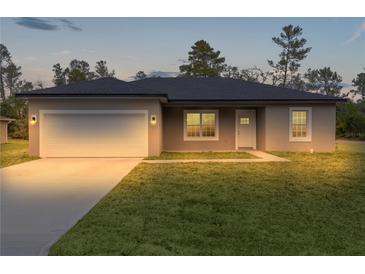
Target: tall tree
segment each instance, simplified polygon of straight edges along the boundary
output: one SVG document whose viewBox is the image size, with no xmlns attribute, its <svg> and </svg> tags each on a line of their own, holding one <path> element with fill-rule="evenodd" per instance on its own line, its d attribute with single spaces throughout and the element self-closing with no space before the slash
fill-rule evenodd
<svg viewBox="0 0 365 274">
<path fill-rule="evenodd" d="M 341 96 L 341 93 L 342 86 L 340 85 L 342 81 L 342 77 L 335 72 L 330 69 L 330 67 L 325 67 L 321 69 L 313 69 L 315 70 L 309 69 L 305 74 L 305 78 L 307 79 L 306 88 L 307 90 L 316 92 L 327 95 L 336 96 Z M 342 95 L 344 97 L 347 95 Z"/>
<path fill-rule="evenodd" d="M 179 68 L 182 76 L 189 77 L 215 77 L 220 76 L 224 69 L 225 58 L 220 56 L 220 51 L 215 51 L 209 44 L 209 43 L 203 40 L 199 40 L 191 47 L 192 49 L 188 54 L 188 64 L 181 65 Z"/>
<path fill-rule="evenodd" d="M 59 63 L 53 65 L 53 69 L 51 70 L 55 73 L 54 74 L 53 80 L 52 80 L 56 87 L 57 86 L 61 86 L 66 84 L 67 82 L 66 77 L 66 73 Z"/>
<path fill-rule="evenodd" d="M 90 70 L 90 65 L 86 61 L 74 59 L 69 64 L 67 68 L 63 69 L 59 63 L 53 65 L 52 71 L 54 72 L 53 83 L 57 86 L 88 80 L 91 80 L 97 78 L 114 77 L 115 72 L 113 69 L 110 73 L 105 61 L 101 60 L 97 62 L 95 68 L 95 72 Z"/>
<path fill-rule="evenodd" d="M 42 80 L 37 80 L 34 86 L 34 88 L 38 89 L 42 89 L 46 87 L 45 86 Z"/>
<path fill-rule="evenodd" d="M 15 97 L 14 94 L 10 94 L 6 99 L 2 101 L 0 106 L 1 114 L 2 115 L 15 119 L 16 120 L 9 125 L 9 134 L 12 138 L 16 138 L 27 139 L 28 137 L 28 105 L 26 100 Z M 14 86 L 13 93 L 16 93 L 24 91 L 28 91 L 33 89 L 32 83 L 24 80 L 18 80 Z"/>
<path fill-rule="evenodd" d="M 110 73 L 106 64 L 108 62 L 101 60 L 96 63 L 95 70 L 96 78 L 114 77 L 115 73 L 115 72 L 113 69 Z"/>
<path fill-rule="evenodd" d="M 65 73 L 66 73 L 68 79 L 68 83 L 74 83 L 86 80 L 91 80 L 95 78 L 95 74 L 94 73 L 90 71 L 90 65 L 86 62 L 87 61 L 74 59 L 70 62 L 69 67 L 65 69 Z"/>
<path fill-rule="evenodd" d="M 139 80 L 147 78 L 147 75 L 143 72 L 145 71 L 138 71 L 134 77 L 135 80 Z"/>
<path fill-rule="evenodd" d="M 22 76 L 21 68 L 20 66 L 16 66 L 15 64 L 11 62 L 5 69 L 5 80 L 4 78 L 5 86 L 6 86 L 10 93 L 10 95 L 13 95 L 14 94 L 16 90 L 16 86 L 19 81 L 21 76 Z"/>
<path fill-rule="evenodd" d="M 241 74 L 238 68 L 239 67 L 228 65 L 227 64 L 224 68 L 223 77 L 227 78 L 236 79 L 241 79 Z"/>
<path fill-rule="evenodd" d="M 299 72 L 298 74 L 294 75 L 291 79 L 288 85 L 288 87 L 293 89 L 300 90 L 306 90 L 306 84 L 304 80 L 303 81 L 302 76 Z"/>
<path fill-rule="evenodd" d="M 0 95 L 2 100 L 5 100 L 5 76 L 5 72 L 7 67 L 11 62 L 11 55 L 6 46 L 0 43 Z"/>
<path fill-rule="evenodd" d="M 265 72 L 261 69 L 255 66 L 254 67 L 246 69 L 242 69 L 241 72 L 241 79 L 246 81 L 253 82 L 261 83 L 265 83 L 269 75 L 269 72 Z"/>
<path fill-rule="evenodd" d="M 359 137 L 364 138 L 365 134 L 365 112 L 362 112 L 361 106 L 365 106 L 364 103 L 359 103 L 355 104 L 351 102 L 347 102 L 349 103 L 339 105 L 337 108 L 336 119 L 336 133 L 341 136 L 348 137 Z"/>
<path fill-rule="evenodd" d="M 360 95 L 360 101 L 365 101 L 365 72 L 360 72 L 362 73 L 357 74 L 356 78 L 352 80 L 353 86 L 356 89 L 352 89 L 351 92 L 352 94 L 356 95 Z M 365 68 L 364 69 L 365 71 Z"/>
<path fill-rule="evenodd" d="M 33 83 L 25 80 L 21 80 L 16 83 L 15 92 L 19 92 L 30 91 L 34 89 Z"/>
<path fill-rule="evenodd" d="M 291 76 L 295 74 L 298 70 L 300 66 L 300 61 L 306 58 L 311 49 L 311 47 L 304 48 L 304 46 L 308 40 L 299 37 L 302 35 L 302 28 L 298 26 L 289 25 L 283 27 L 279 37 L 273 37 L 272 40 L 276 44 L 283 49 L 279 55 L 280 59 L 276 64 L 273 60 L 268 60 L 268 64 L 273 68 L 275 73 L 276 81 L 279 80 L 279 85 L 286 87 L 290 81 Z"/>
</svg>

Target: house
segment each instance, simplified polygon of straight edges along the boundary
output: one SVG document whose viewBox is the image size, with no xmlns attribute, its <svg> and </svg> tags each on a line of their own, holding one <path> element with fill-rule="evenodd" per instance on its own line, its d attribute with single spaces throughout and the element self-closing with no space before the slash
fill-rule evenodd
<svg viewBox="0 0 365 274">
<path fill-rule="evenodd" d="M 134 157 L 159 155 L 161 151 L 231 151 L 243 149 L 256 149 L 270 151 L 301 151 L 330 152 L 335 150 L 336 103 L 346 100 L 339 98 L 262 84 L 224 78 L 152 78 L 129 82 L 122 81 L 114 78 L 105 78 L 96 80 L 26 92 L 16 95 L 29 100 L 29 123 L 30 155 L 44 157 Z"/>
<path fill-rule="evenodd" d="M 8 124 L 12 121 L 14 121 L 14 119 L 12 119 L 2 116 L 0 116 L 0 144 L 4 144 L 8 142 Z"/>
</svg>

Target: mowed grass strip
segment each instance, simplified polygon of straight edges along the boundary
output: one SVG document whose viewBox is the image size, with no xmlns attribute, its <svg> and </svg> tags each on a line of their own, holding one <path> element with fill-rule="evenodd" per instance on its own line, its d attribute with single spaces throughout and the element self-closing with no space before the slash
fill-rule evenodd
<svg viewBox="0 0 365 274">
<path fill-rule="evenodd" d="M 336 153 L 311 154 L 307 153 L 276 153 L 277 155 L 289 158 L 292 162 L 258 163 L 228 163 L 140 164 L 80 221 L 55 244 L 50 251 L 50 255 L 365 255 L 365 155 L 362 150 L 354 150 L 342 145 Z"/>
<path fill-rule="evenodd" d="M 147 160 L 166 160 L 193 159 L 252 159 L 257 158 L 257 157 L 253 155 L 246 152 L 163 152 L 158 156 L 153 156 L 145 158 Z"/>
</svg>

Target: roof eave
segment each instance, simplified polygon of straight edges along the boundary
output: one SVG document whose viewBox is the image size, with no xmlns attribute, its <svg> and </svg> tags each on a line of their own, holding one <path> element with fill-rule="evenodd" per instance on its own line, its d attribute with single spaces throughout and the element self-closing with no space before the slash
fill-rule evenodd
<svg viewBox="0 0 365 274">
<path fill-rule="evenodd" d="M 66 99 L 79 98 L 93 98 L 91 97 L 99 98 L 103 97 L 108 98 L 145 98 L 143 99 L 150 98 L 161 99 L 167 103 L 202 103 L 206 102 L 213 103 L 217 103 L 221 102 L 228 103 L 288 103 L 299 103 L 303 102 L 308 103 L 343 103 L 348 101 L 348 99 L 342 98 L 332 98 L 310 99 L 169 99 L 167 94 L 114 94 L 97 93 L 97 94 L 76 93 L 70 94 L 62 93 L 52 94 L 30 93 L 18 93 L 14 95 L 19 98 L 31 99 L 32 98 L 62 98 Z"/>
<path fill-rule="evenodd" d="M 214 99 L 208 100 L 204 99 L 198 100 L 194 99 L 189 99 L 187 100 L 185 99 L 169 100 L 169 103 L 206 103 L 204 102 L 213 103 L 217 103 L 221 102 L 228 103 L 343 103 L 349 101 L 346 99 L 339 98 L 333 99 L 329 99 L 325 98 L 327 99 L 245 99 L 247 100 L 239 99 L 233 99 L 235 100 L 229 99 L 218 99 L 220 100 Z"/>
</svg>

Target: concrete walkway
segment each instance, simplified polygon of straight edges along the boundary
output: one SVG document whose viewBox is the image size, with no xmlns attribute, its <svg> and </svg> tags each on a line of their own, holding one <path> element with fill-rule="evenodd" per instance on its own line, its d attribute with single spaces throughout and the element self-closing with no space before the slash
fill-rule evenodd
<svg viewBox="0 0 365 274">
<path fill-rule="evenodd" d="M 98 158 L 62 159 L 41 159 L 0 169 L 1 189 L 1 244 L 0 255 L 47 255 L 50 247 L 57 239 L 74 225 L 80 219 L 127 174 L 139 163 L 142 159 L 126 159 L 116 158 L 104 159 Z"/>
<path fill-rule="evenodd" d="M 273 155 L 262 151 L 254 150 L 246 150 L 248 151 L 243 151 L 259 158 L 243 159 L 187 159 L 165 160 L 143 160 L 144 163 L 156 164 L 179 163 L 189 163 L 193 162 L 204 163 L 214 162 L 229 163 L 246 163 L 267 162 L 286 162 L 290 161 L 290 160 Z"/>
</svg>

